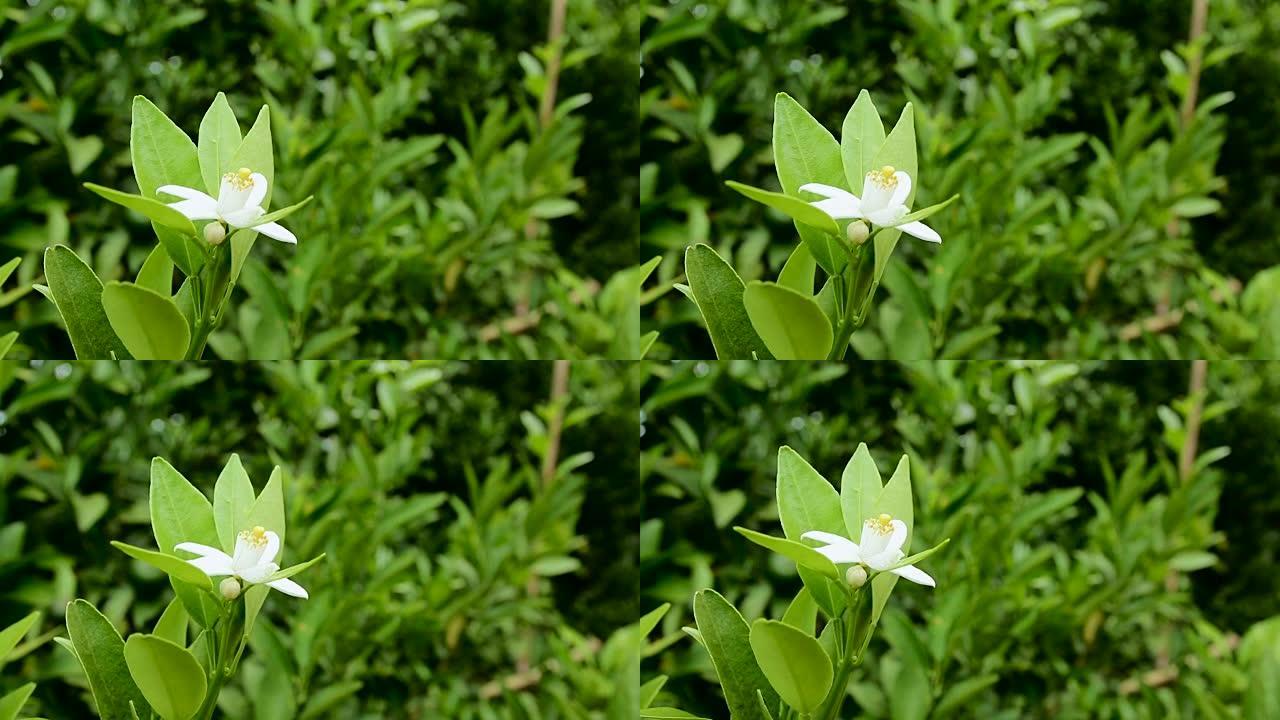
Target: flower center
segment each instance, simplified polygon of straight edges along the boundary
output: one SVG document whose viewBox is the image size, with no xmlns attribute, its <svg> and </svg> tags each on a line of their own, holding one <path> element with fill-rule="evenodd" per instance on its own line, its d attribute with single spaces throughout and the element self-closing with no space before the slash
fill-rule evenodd
<svg viewBox="0 0 1280 720">
<path fill-rule="evenodd" d="M 866 526 L 881 535 L 889 535 L 893 532 L 892 516 L 886 513 L 883 513 L 876 517 L 870 518 L 865 522 Z"/>
<path fill-rule="evenodd" d="M 263 548 L 267 543 L 266 530 L 261 526 L 256 526 L 251 530 L 247 530 L 240 532 L 238 537 L 256 548 Z"/>
<path fill-rule="evenodd" d="M 243 191 L 251 187 L 253 183 L 252 180 L 252 172 L 249 168 L 243 167 L 235 172 L 228 172 L 223 176 L 224 180 L 228 181 L 235 189 Z"/>
<path fill-rule="evenodd" d="M 888 190 L 896 188 L 898 184 L 898 180 L 895 176 L 895 167 L 887 165 L 880 169 L 871 171 L 867 175 L 867 180 L 874 183 L 881 188 Z"/>
</svg>

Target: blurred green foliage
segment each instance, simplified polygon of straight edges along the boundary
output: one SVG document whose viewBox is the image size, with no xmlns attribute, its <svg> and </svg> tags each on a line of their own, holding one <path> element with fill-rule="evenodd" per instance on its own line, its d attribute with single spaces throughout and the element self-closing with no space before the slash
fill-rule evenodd
<svg viewBox="0 0 1280 720">
<path fill-rule="evenodd" d="M 604 720 L 620 685 L 635 685 L 628 634 L 614 632 L 637 617 L 636 533 L 617 530 L 638 527 L 636 388 L 641 370 L 605 363 L 574 363 L 564 399 L 551 403 L 552 363 L 311 362 L 262 364 L 90 363 L 0 363 L 0 628 L 38 609 L 43 615 L 18 657 L 5 664 L 0 694 L 35 680 L 39 685 L 25 712 L 52 718 L 85 717 L 88 709 L 83 675 L 70 655 L 47 640 L 64 632 L 66 602 L 80 596 L 94 602 L 123 631 L 148 631 L 172 595 L 164 576 L 110 548 L 108 541 L 151 542 L 147 501 L 150 458 L 163 455 L 207 494 L 230 453 L 237 452 L 259 485 L 275 463 L 284 468 L 291 559 L 327 553 L 326 561 L 308 571 L 309 601 L 269 598 L 236 685 L 223 692 L 223 714 L 236 718 L 368 717 Z M 549 476 L 543 471 L 555 409 L 564 410 L 558 457 Z"/>
<path fill-rule="evenodd" d="M 577 357 L 619 354 L 617 328 L 636 313 L 634 303 L 621 309 L 599 293 L 612 274 L 636 263 L 636 9 L 619 0 L 569 1 L 555 112 L 544 127 L 537 116 L 552 49 L 546 37 L 551 0 L 391 0 L 373 3 L 255 0 L 215 3 L 44 1 L 10 5 L 0 13 L 0 262 L 19 255 L 26 258 L 1 301 L 0 333 L 20 330 L 15 357 L 72 357 L 53 307 L 30 290 L 41 278 L 40 251 L 56 243 L 69 244 L 106 280 L 133 278 L 154 243 L 145 221 L 86 192 L 83 181 L 132 190 L 128 146 L 132 96 L 146 95 L 194 138 L 201 114 L 220 89 L 244 119 L 265 102 L 272 109 L 278 208 L 314 193 L 308 212 L 289 218 L 299 247 L 259 247 L 245 270 L 236 306 L 210 344 L 221 358 L 356 357 Z"/>
<path fill-rule="evenodd" d="M 1270 718 L 1250 693 L 1280 701 L 1279 582 L 1273 569 L 1280 556 L 1280 455 L 1273 441 L 1280 428 L 1280 373 L 1272 364 L 1210 363 L 1194 465 L 1185 477 L 1178 471 L 1193 403 L 1187 363 L 941 362 L 824 364 L 738 361 L 655 365 L 642 391 L 641 479 L 646 504 L 641 532 L 642 607 L 673 606 L 652 640 L 643 678 L 672 676 L 656 705 L 675 706 L 704 717 L 723 717 L 723 706 L 706 653 L 679 630 L 692 622 L 692 593 L 711 586 L 740 608 L 748 620 L 780 616 L 800 586 L 793 564 L 751 544 L 729 529 L 736 524 L 776 534 L 775 467 L 778 446 L 789 445 L 835 482 L 860 441 L 869 444 L 881 469 L 908 453 L 915 499 L 916 550 L 951 537 L 950 545 L 924 563 L 938 589 L 898 586 L 851 688 L 857 718 L 1239 718 Z"/>
<path fill-rule="evenodd" d="M 1211 2 L 1207 33 L 1193 48 L 1187 42 L 1192 0 L 1025 0 L 870 0 L 854 3 L 800 0 L 682 0 L 648 3 L 641 31 L 643 59 L 641 204 L 642 250 L 666 256 L 646 300 L 644 328 L 661 332 L 654 357 L 714 357 L 694 306 L 669 287 L 682 280 L 682 250 L 691 243 L 708 242 L 747 279 L 774 279 L 797 240 L 789 221 L 733 194 L 724 179 L 777 189 L 769 146 L 774 93 L 787 91 L 834 132 L 860 89 L 870 89 L 882 110 L 914 101 L 920 155 L 919 208 L 960 192 L 962 200 L 930 221 L 945 239 L 940 248 L 913 241 L 900 242 L 868 326 L 854 336 L 854 349 L 863 358 L 921 359 L 931 357 L 1066 358 L 1278 356 L 1275 282 L 1262 272 L 1280 264 L 1277 167 L 1280 146 L 1271 130 L 1280 99 L 1274 77 L 1279 70 L 1280 6 L 1265 0 Z M 1184 128 L 1180 115 L 1191 84 L 1189 66 L 1197 53 L 1203 60 L 1196 110 Z"/>
</svg>

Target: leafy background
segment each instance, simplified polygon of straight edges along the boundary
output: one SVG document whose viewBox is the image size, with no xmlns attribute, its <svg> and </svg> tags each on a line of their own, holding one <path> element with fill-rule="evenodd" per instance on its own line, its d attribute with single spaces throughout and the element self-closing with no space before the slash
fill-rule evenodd
<svg viewBox="0 0 1280 720">
<path fill-rule="evenodd" d="M 226 91 L 245 128 L 263 103 L 270 105 L 276 151 L 277 208 L 314 194 L 315 201 L 286 224 L 301 240 L 297 248 L 267 242 L 256 248 L 213 351 L 221 358 L 622 357 L 619 316 L 634 317 L 635 307 L 605 288 L 617 270 L 636 264 L 636 7 L 618 0 L 569 1 L 555 121 L 543 128 L 537 111 L 547 80 L 549 0 L 399 0 L 331 3 L 254 0 L 194 4 L 175 0 L 141 3 L 41 1 L 6 5 L 0 16 L 0 260 L 24 258 L 0 299 L 0 332 L 21 331 L 14 357 L 73 357 L 52 305 L 30 289 L 43 278 L 39 254 L 51 244 L 70 244 L 104 280 L 133 278 L 156 241 L 144 220 L 87 192 L 82 181 L 134 190 L 128 151 L 130 108 L 133 95 L 145 94 L 191 136 L 217 91 Z"/>
<path fill-rule="evenodd" d="M 793 564 L 742 539 L 731 526 L 780 534 L 774 495 L 777 447 L 789 445 L 834 483 L 860 441 L 868 444 L 883 474 L 890 473 L 902 453 L 910 455 L 918 551 L 949 537 L 952 543 L 923 565 L 939 581 L 937 590 L 899 583 L 853 686 L 845 716 L 877 718 L 1240 718 L 1273 717 L 1260 698 L 1280 701 L 1280 675 L 1257 676 L 1241 640 L 1254 627 L 1255 647 L 1280 648 L 1280 581 L 1272 570 L 1280 554 L 1280 456 L 1272 439 L 1280 429 L 1280 374 L 1272 364 L 1209 362 L 1205 393 L 1191 394 L 1189 362 L 936 362 L 823 364 L 739 361 L 654 365 L 642 389 L 641 475 L 645 504 L 641 536 L 642 608 L 673 605 L 651 642 L 643 677 L 671 676 L 655 706 L 675 706 L 707 718 L 725 716 L 708 655 L 679 629 L 692 623 L 692 593 L 710 586 L 735 603 L 747 618 L 780 617 L 800 585 Z M 1189 473 L 1178 469 L 1190 436 L 1197 438 Z M 1197 396 L 1203 400 L 1199 421 L 1192 421 Z"/>
<path fill-rule="evenodd" d="M 1194 0 L 1025 0 L 866 0 L 855 3 L 801 0 L 648 1 L 642 28 L 641 254 L 665 256 L 643 307 L 644 328 L 662 333 L 652 357 L 714 357 L 693 304 L 669 288 L 683 279 L 683 249 L 697 241 L 713 245 L 746 279 L 774 279 L 797 240 L 790 222 L 727 189 L 725 179 L 777 190 L 770 147 L 774 94 L 785 90 L 835 132 L 860 89 L 869 89 L 888 124 L 907 101 L 914 101 L 920 159 L 919 208 L 960 192 L 962 200 L 930 221 L 945 238 L 941 248 L 912 240 L 900 242 L 868 326 L 855 335 L 854 351 L 863 358 L 1163 358 L 1280 356 L 1277 304 L 1280 146 L 1270 129 L 1280 105 L 1280 91 L 1273 79 L 1280 70 L 1280 6 L 1265 0 L 1226 0 L 1210 3 L 1196 110 L 1184 128 L 1180 113 L 1190 84 L 1188 30 Z"/>
<path fill-rule="evenodd" d="M 552 363 L 305 362 L 251 364 L 0 362 L 0 628 L 37 609 L 43 618 L 0 673 L 0 694 L 31 680 L 39 685 L 23 716 L 89 717 L 83 673 L 69 654 L 48 640 L 65 632 L 63 609 L 76 596 L 92 600 L 123 632 L 149 631 L 173 593 L 162 575 L 110 548 L 110 539 L 152 547 L 147 506 L 150 458 L 162 455 L 207 494 L 230 453 L 238 452 L 259 490 L 276 463 L 286 470 L 287 557 L 296 561 L 325 552 L 328 558 L 297 579 L 312 593 L 307 602 L 272 594 L 235 685 L 223 693 L 222 716 L 247 719 L 340 717 L 604 719 L 620 682 L 636 686 L 610 637 L 638 617 L 636 533 L 617 530 L 638 527 L 636 369 L 601 362 L 571 364 L 564 397 L 551 402 Z M 549 429 L 557 407 L 564 412 L 558 443 Z M 553 444 L 559 457 L 548 475 L 542 469 Z"/>
</svg>

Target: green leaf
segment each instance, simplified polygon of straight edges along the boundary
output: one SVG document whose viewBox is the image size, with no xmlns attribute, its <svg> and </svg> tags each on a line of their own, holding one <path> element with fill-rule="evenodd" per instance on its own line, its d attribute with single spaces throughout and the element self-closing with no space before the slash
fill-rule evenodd
<svg viewBox="0 0 1280 720">
<path fill-rule="evenodd" d="M 16 622 L 10 625 L 0 632 L 0 667 L 4 664 L 8 656 L 30 629 L 38 620 L 40 616 L 40 611 L 34 611 Z"/>
<path fill-rule="evenodd" d="M 250 229 L 243 229 L 232 233 L 228 241 L 231 248 L 231 272 L 229 280 L 229 287 L 234 287 L 256 240 L 258 232 Z"/>
<path fill-rule="evenodd" d="M 927 207 L 908 214 L 898 221 L 897 226 L 924 219 L 938 212 L 951 204 L 960 197 L 959 194 L 954 194 L 945 201 Z"/>
<path fill-rule="evenodd" d="M 176 580 L 191 584 L 203 589 L 212 591 L 212 584 L 210 579 L 204 572 L 182 559 L 175 556 L 132 546 L 118 541 L 110 541 L 112 546 L 130 556 L 160 570 Z"/>
<path fill-rule="evenodd" d="M 780 519 L 786 538 L 799 542 L 803 533 L 813 529 L 843 535 L 843 523 L 838 495 L 830 483 L 788 446 L 779 449 L 777 477 L 777 500 Z M 841 584 L 801 566 L 799 573 L 804 583 L 820 607 L 831 616 L 837 615 L 844 606 L 845 591 Z"/>
<path fill-rule="evenodd" d="M 685 256 L 685 269 L 691 291 L 705 322 L 718 358 L 723 359 L 769 359 L 773 357 L 753 328 L 743 302 L 745 286 L 735 271 L 710 246 L 699 244 L 687 248 Z"/>
<path fill-rule="evenodd" d="M 798 629 L 807 634 L 813 634 L 816 628 L 817 610 L 817 605 L 808 589 L 803 586 L 788 607 L 783 616 L 782 621 Z"/>
<path fill-rule="evenodd" d="M 168 605 L 157 622 L 154 629 L 153 634 L 166 639 L 182 647 L 187 646 L 187 633 L 189 622 L 189 615 L 180 599 L 174 598 Z"/>
<path fill-rule="evenodd" d="M 865 521 L 875 513 L 875 505 L 883 488 L 881 476 L 865 443 L 860 443 L 854 454 L 846 466 L 842 475 L 840 493 L 842 513 L 847 532 L 842 533 L 856 542 L 860 541 L 861 533 Z"/>
<path fill-rule="evenodd" d="M 854 195 L 861 197 L 863 190 L 866 174 L 877 167 L 874 163 L 874 157 L 884 143 L 886 136 L 883 124 L 868 92 L 864 89 L 859 94 L 844 120 L 841 133 L 841 153 L 845 178 Z"/>
<path fill-rule="evenodd" d="M 800 243 L 793 250 L 778 277 L 777 284 L 791 289 L 804 295 L 814 296 L 814 289 L 815 273 L 817 265 L 807 245 Z"/>
<path fill-rule="evenodd" d="M 166 639 L 153 635 L 137 634 L 130 636 L 124 647 L 124 654 L 131 676 L 156 713 L 166 720 L 189 720 L 199 711 L 207 689 L 205 672 L 194 656 L 184 648 Z"/>
<path fill-rule="evenodd" d="M 77 359 L 128 359 L 132 357 L 112 329 L 102 304 L 102 284 L 87 264 L 66 246 L 56 245 L 45 250 L 44 268 L 50 294 L 66 326 Z"/>
<path fill-rule="evenodd" d="M 838 235 L 841 231 L 836 222 L 825 212 L 797 197 L 765 190 L 733 181 L 725 182 L 730 188 L 751 199 L 782 212 L 795 221 L 825 232 Z"/>
<path fill-rule="evenodd" d="M 792 289 L 772 283 L 753 281 L 747 285 L 743 297 L 743 303 L 753 327 L 774 357 L 784 360 L 799 359 L 822 360 L 827 358 L 833 342 L 833 331 L 829 320 L 812 296 L 799 293 Z"/>
<path fill-rule="evenodd" d="M 825 699 L 833 681 L 833 670 L 831 661 L 816 638 L 780 621 L 759 619 L 752 623 L 750 631 L 750 643 L 759 667 L 783 701 L 803 715 L 811 714 L 819 708 Z"/>
<path fill-rule="evenodd" d="M 314 196 L 309 194 L 306 198 L 299 202 L 281 209 L 266 214 L 254 221 L 249 227 L 254 227 L 276 221 L 285 217 L 293 213 L 297 210 L 310 203 Z"/>
<path fill-rule="evenodd" d="M 148 256 L 137 276 L 136 285 L 144 287 L 169 298 L 173 293 L 173 278 L 174 264 L 163 245 L 157 245 Z"/>
<path fill-rule="evenodd" d="M 915 554 L 906 557 L 884 568 L 881 572 L 888 572 L 909 565 L 916 565 L 934 554 L 950 543 L 950 538 L 947 538 L 933 547 Z"/>
<path fill-rule="evenodd" d="M 141 214 L 161 226 L 175 230 L 186 235 L 194 236 L 197 232 L 194 224 L 183 214 L 158 200 L 119 191 L 92 183 L 83 183 L 86 188 L 104 198 Z"/>
<path fill-rule="evenodd" d="M 133 102 L 130 147 L 135 177 L 142 197 L 160 200 L 156 191 L 160 186 L 171 184 L 197 189 L 204 185 L 196 149 L 190 138 L 153 104 L 143 96 L 136 96 Z M 153 228 L 175 264 L 188 276 L 197 274 L 207 259 L 198 239 L 153 222 Z"/>
<path fill-rule="evenodd" d="M 640 713 L 640 720 L 708 720 L 676 708 L 664 707 L 641 708 Z"/>
<path fill-rule="evenodd" d="M 7 354 L 18 337 L 18 331 L 12 331 L 0 337 L 0 359 L 3 359 Z"/>
<path fill-rule="evenodd" d="M 252 527 L 249 520 L 249 515 L 255 499 L 252 483 L 243 467 L 238 454 L 232 454 L 216 481 L 212 505 L 218 536 L 222 549 L 229 554 L 233 553 L 238 533 Z"/>
<path fill-rule="evenodd" d="M 29 682 L 0 698 L 0 720 L 15 720 L 24 705 L 36 687 L 35 682 Z"/>
<path fill-rule="evenodd" d="M 68 604 L 66 614 L 67 630 L 77 658 L 85 672 L 100 720 L 132 720 L 131 702 L 144 716 L 150 707 L 130 676 L 124 654 L 124 642 L 109 620 L 86 600 L 78 599 Z"/>
<path fill-rule="evenodd" d="M 190 341 L 190 330 L 178 306 L 167 296 L 138 285 L 113 281 L 106 284 L 102 293 L 102 304 L 114 331 L 135 358 L 146 360 L 180 360 L 184 358 Z"/>
<path fill-rule="evenodd" d="M 14 271 L 22 261 L 22 257 L 15 257 L 10 260 L 0 267 L 0 285 L 7 281 Z"/>
<path fill-rule="evenodd" d="M 276 559 L 278 563 L 284 552 L 286 535 L 286 520 L 283 496 L 283 470 L 277 465 L 273 470 L 266 485 L 256 499 L 249 512 L 247 527 L 261 526 L 276 533 L 279 537 L 281 550 Z"/>
<path fill-rule="evenodd" d="M 756 695 L 758 690 L 766 694 L 766 706 L 776 704 L 778 696 L 763 674 L 752 652 L 750 641 L 750 628 L 739 612 L 724 598 L 713 590 L 708 589 L 697 592 L 694 598 L 694 617 L 703 644 L 710 656 L 726 700 L 730 716 L 737 720 L 764 720 L 765 716 L 761 713 Z"/>
<path fill-rule="evenodd" d="M 798 103 L 785 93 L 779 93 L 775 100 L 775 114 L 773 130 L 773 150 L 778 177 L 784 193 L 799 198 L 799 187 L 807 183 L 820 183 L 838 187 L 843 186 L 845 180 L 840 146 L 832 135 Z M 838 274 L 848 262 L 838 244 L 840 240 L 826 233 L 817 231 L 798 223 L 796 227 L 802 239 L 809 247 L 816 261 L 830 274 Z"/>
<path fill-rule="evenodd" d="M 910 209 L 919 186 L 916 141 L 914 127 L 913 105 L 907 102 L 898 121 L 876 154 L 871 167 L 893 166 L 896 170 L 906 172 L 912 178 L 912 187 L 905 204 Z M 875 251 L 873 278 L 873 285 L 878 285 L 901 234 L 900 230 L 890 228 L 879 231 L 874 241 Z"/>
<path fill-rule="evenodd" d="M 233 111 L 228 102 L 224 93 L 219 92 L 201 120 L 198 138 L 198 157 L 201 174 L 206 190 L 210 195 L 216 198 L 219 193 L 222 176 L 226 173 L 237 169 L 231 165 L 232 158 L 242 139 L 240 127 Z"/>
<path fill-rule="evenodd" d="M 902 547 L 904 553 L 909 551 L 913 535 L 914 515 L 908 456 L 904 454 L 890 479 L 885 485 L 875 504 L 874 513 L 886 513 L 903 522 L 907 528 L 907 537 Z M 871 625 L 875 625 L 881 615 L 891 593 L 899 578 L 891 573 L 880 573 L 871 582 L 873 602 L 872 606 Z"/>
<path fill-rule="evenodd" d="M 262 208 L 268 208 L 274 189 L 274 161 L 270 125 L 270 115 L 268 107 L 264 105 L 260 110 L 252 126 L 232 155 L 227 167 L 234 170 L 243 167 L 262 174 L 268 182 L 268 190 L 262 204 Z"/>
<path fill-rule="evenodd" d="M 176 545 L 183 542 L 194 542 L 214 547 L 219 544 L 212 508 L 208 500 L 164 459 L 156 457 L 152 462 L 149 504 L 153 530 L 159 549 L 173 552 Z M 218 606 L 214 600 L 190 584 L 172 579 L 173 587 L 191 615 L 201 626 L 208 627 L 218 616 Z"/>
<path fill-rule="evenodd" d="M 289 578 L 307 569 L 321 560 L 327 555 L 324 552 L 319 555 L 309 560 L 280 570 L 268 577 L 264 582 L 272 582 L 278 580 Z M 575 564 L 577 563 L 575 558 Z"/>
<path fill-rule="evenodd" d="M 740 527 L 734 526 L 734 530 L 753 542 L 792 560 L 800 566 L 808 568 L 834 579 L 840 579 L 839 571 L 834 563 L 815 549 L 799 542 L 783 538 L 779 538 Z"/>
</svg>

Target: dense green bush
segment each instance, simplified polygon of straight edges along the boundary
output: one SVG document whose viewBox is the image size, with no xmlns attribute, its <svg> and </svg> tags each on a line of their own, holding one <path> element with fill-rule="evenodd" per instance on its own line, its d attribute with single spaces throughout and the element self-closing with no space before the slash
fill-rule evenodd
<svg viewBox="0 0 1280 720">
<path fill-rule="evenodd" d="M 275 463 L 285 468 L 291 558 L 327 553 L 325 561 L 306 572 L 311 599 L 269 598 L 238 683 L 222 693 L 226 718 L 351 717 L 549 718 L 604 719 L 618 687 L 636 682 L 615 631 L 638 616 L 635 532 L 617 532 L 639 524 L 635 371 L 600 362 L 572 365 L 565 398 L 550 403 L 552 364 L 374 362 L 347 364 L 314 362 L 264 364 L 86 363 L 0 363 L 0 628 L 37 609 L 44 617 L 4 670 L 0 695 L 32 679 L 39 685 L 25 713 L 54 718 L 84 717 L 88 709 L 83 675 L 72 656 L 47 640 L 66 633 L 61 620 L 68 601 L 79 596 L 94 602 L 122 631 L 148 631 L 173 594 L 162 575 L 110 548 L 110 539 L 151 546 L 147 500 L 150 459 L 163 455 L 207 494 L 227 456 L 236 451 L 259 486 Z M 544 476 L 551 419 L 558 406 L 565 414 L 557 462 Z"/>
<path fill-rule="evenodd" d="M 39 254 L 48 246 L 67 243 L 105 279 L 132 279 L 155 243 L 144 221 L 84 190 L 84 180 L 130 190 L 129 123 L 132 96 L 146 95 L 192 137 L 214 94 L 224 90 L 244 121 L 263 103 L 270 105 L 276 153 L 277 205 L 316 195 L 306 212 L 289 219 L 299 246 L 258 247 L 243 275 L 235 306 L 210 345 L 222 358 L 351 357 L 626 357 L 616 334 L 636 307 L 599 290 L 617 270 L 636 264 L 635 11 L 617 0 L 570 1 L 555 114 L 544 128 L 537 111 L 547 78 L 549 0 L 516 3 L 445 0 L 323 3 L 270 0 L 199 4 L 175 2 L 117 3 L 81 0 L 67 3 L 34 2 L 0 11 L 0 223 L 0 260 L 25 259 L 1 300 L 0 331 L 20 330 L 15 356 L 72 357 L 53 307 L 30 289 L 43 278 Z"/>
<path fill-rule="evenodd" d="M 854 349 L 864 358 L 920 359 L 929 357 L 1066 358 L 1276 356 L 1273 266 L 1280 264 L 1276 173 L 1280 146 L 1269 132 L 1280 96 L 1274 83 L 1280 8 L 1261 0 L 1211 3 L 1197 109 L 1184 129 L 1179 115 L 1189 84 L 1187 35 L 1192 2 L 1036 0 L 1030 2 L 881 0 L 853 3 L 794 0 L 652 1 L 642 33 L 641 107 L 645 164 L 641 168 L 642 250 L 666 256 L 644 310 L 646 329 L 662 332 L 657 352 L 674 358 L 713 356 L 693 304 L 667 288 L 682 280 L 682 250 L 696 241 L 713 245 L 747 279 L 774 279 L 797 240 L 790 223 L 726 189 L 726 178 L 777 189 L 769 146 L 774 93 L 787 92 L 835 131 L 860 89 L 869 89 L 884 113 L 914 101 L 920 159 L 918 208 L 960 193 L 961 201 L 929 221 L 944 236 L 941 248 L 913 241 L 900 243 L 868 326 L 854 336 Z"/>
<path fill-rule="evenodd" d="M 1273 570 L 1280 547 L 1280 497 L 1275 472 L 1280 376 L 1270 364 L 1210 363 L 1195 463 L 1185 476 L 1178 470 L 1194 402 L 1188 395 L 1188 363 L 945 362 L 822 364 L 741 361 L 653 366 L 643 396 L 641 477 L 646 504 L 641 535 L 643 606 L 673 605 L 651 647 L 644 677 L 671 676 L 659 702 L 707 717 L 724 716 L 706 653 L 679 630 L 692 623 L 691 600 L 698 589 L 712 587 L 740 607 L 746 618 L 779 617 L 800 586 L 793 564 L 750 543 L 729 529 L 736 525 L 779 535 L 773 480 L 778 446 L 788 445 L 834 482 L 860 441 L 870 446 L 883 473 L 905 452 L 910 456 L 918 551 L 949 537 L 952 543 L 923 564 L 938 581 L 937 589 L 898 585 L 851 691 L 859 717 L 1090 718 L 1238 717 L 1247 690 L 1277 694 L 1279 677 L 1262 673 L 1239 639 L 1255 627 L 1253 644 L 1274 644 L 1276 620 L 1268 632 L 1260 622 L 1280 615 L 1280 584 Z M 1245 718 L 1271 717 L 1255 706 Z"/>
</svg>

